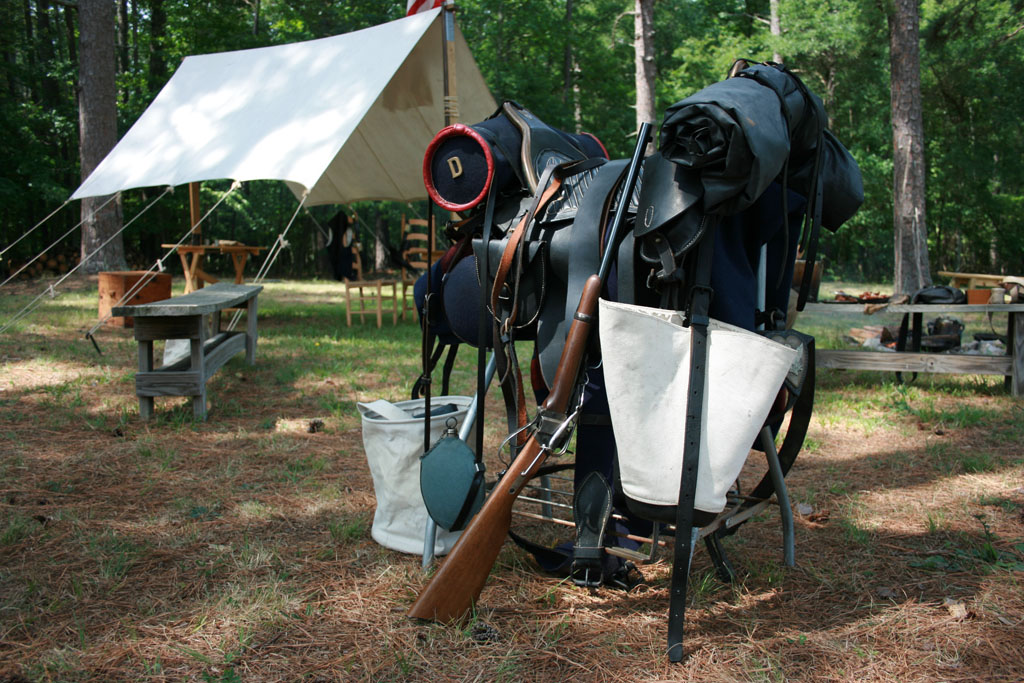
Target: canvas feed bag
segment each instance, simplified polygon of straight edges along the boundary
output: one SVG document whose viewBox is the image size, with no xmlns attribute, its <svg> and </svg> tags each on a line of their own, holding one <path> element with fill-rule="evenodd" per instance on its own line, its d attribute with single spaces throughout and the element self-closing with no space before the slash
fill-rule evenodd
<svg viewBox="0 0 1024 683">
<path fill-rule="evenodd" d="M 422 554 L 428 514 L 420 490 L 420 457 L 423 453 L 424 400 L 416 399 L 391 403 L 384 400 L 356 404 L 362 418 L 363 443 L 372 477 L 377 504 L 371 531 L 372 538 L 385 547 L 411 554 Z M 431 443 L 435 443 L 444 433 L 447 419 L 454 417 L 457 421 L 456 430 L 461 426 L 473 398 L 466 396 L 440 396 L 431 399 Z M 446 554 L 454 544 L 459 534 L 437 528 L 434 555 Z M 454 410 L 443 411 L 445 406 L 455 406 Z"/>
<path fill-rule="evenodd" d="M 611 302 L 600 300 L 599 324 L 604 370 L 617 451 L 622 490 L 627 497 L 649 505 L 672 506 L 678 502 L 683 453 L 691 330 L 683 326 L 680 312 Z M 695 508 L 715 515 L 726 506 L 726 495 L 740 471 L 798 351 L 747 330 L 713 320 L 709 326 L 709 342 Z"/>
</svg>

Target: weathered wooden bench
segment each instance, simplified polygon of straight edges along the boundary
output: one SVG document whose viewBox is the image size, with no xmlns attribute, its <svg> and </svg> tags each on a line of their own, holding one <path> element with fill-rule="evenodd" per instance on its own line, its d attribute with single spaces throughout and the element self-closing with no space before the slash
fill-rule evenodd
<svg viewBox="0 0 1024 683">
<path fill-rule="evenodd" d="M 257 297 L 263 286 L 219 283 L 184 295 L 146 304 L 119 306 L 112 309 L 113 315 L 134 317 L 134 337 L 139 342 L 136 388 L 142 418 L 147 419 L 153 415 L 155 396 L 192 396 L 194 417 L 206 420 L 206 381 L 234 355 L 244 350 L 247 364 L 254 364 L 257 335 Z M 190 339 L 190 355 L 176 362 L 154 369 L 153 341 L 170 339 Z M 221 311 L 235 307 L 247 310 L 247 322 L 245 331 L 221 331 Z"/>
<path fill-rule="evenodd" d="M 1002 375 L 1006 377 L 1006 385 L 1014 397 L 1024 397 L 1024 304 L 945 305 L 939 304 L 891 304 L 884 310 L 888 313 L 915 315 L 919 329 L 923 314 L 946 314 L 965 315 L 974 313 L 1007 315 L 1007 350 L 1004 356 L 959 355 L 930 353 L 827 350 L 816 350 L 816 363 L 819 368 L 939 373 L 982 374 Z M 821 304 L 807 304 L 805 311 L 817 313 L 848 313 L 865 310 L 862 304 Z"/>
</svg>

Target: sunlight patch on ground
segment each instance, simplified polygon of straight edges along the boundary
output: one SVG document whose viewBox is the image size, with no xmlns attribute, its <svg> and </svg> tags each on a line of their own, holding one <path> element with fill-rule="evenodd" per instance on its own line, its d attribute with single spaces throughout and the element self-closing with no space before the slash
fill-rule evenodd
<svg viewBox="0 0 1024 683">
<path fill-rule="evenodd" d="M 3 365 L 3 378 L 0 391 L 11 387 L 16 387 L 20 390 L 31 390 L 56 385 L 63 385 L 69 383 L 69 375 L 72 379 L 77 379 L 89 374 L 95 374 L 97 370 L 77 363 L 66 363 L 47 361 L 13 359 Z"/>
</svg>

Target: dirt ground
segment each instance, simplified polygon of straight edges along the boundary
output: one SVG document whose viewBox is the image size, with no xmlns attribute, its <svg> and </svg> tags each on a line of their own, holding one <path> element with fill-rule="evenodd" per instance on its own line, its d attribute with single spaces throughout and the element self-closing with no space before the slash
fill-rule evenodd
<svg viewBox="0 0 1024 683">
<path fill-rule="evenodd" d="M 184 399 L 158 399 L 156 419 L 141 422 L 134 393 L 135 348 L 126 331 L 103 329 L 96 335 L 103 357 L 81 340 L 83 316 L 38 312 L 33 323 L 0 339 L 0 681 L 627 681 L 1024 681 L 1024 410 L 994 378 L 922 378 L 907 388 L 878 373 L 821 372 L 809 438 L 787 479 L 796 517 L 796 567 L 783 566 L 778 515 L 770 509 L 724 542 L 740 577 L 731 585 L 719 582 L 706 552 L 698 550 L 691 573 L 685 663 L 671 666 L 665 656 L 669 569 L 664 557 L 641 568 L 647 582 L 631 592 L 583 589 L 541 572 L 522 551 L 506 543 L 471 621 L 461 627 L 416 623 L 404 615 L 426 580 L 419 557 L 384 549 L 370 538 L 375 499 L 354 402 L 380 397 L 402 399 L 417 372 L 416 331 L 344 327 L 342 316 L 307 317 L 303 291 L 269 285 L 261 298 L 260 347 L 255 368 L 236 357 L 210 381 L 210 419 L 196 423 Z M 473 386 L 469 352 L 456 376 L 459 392 Z M 489 426 L 488 444 L 501 440 L 497 422 Z M 491 458 L 489 477 L 501 467 Z"/>
</svg>

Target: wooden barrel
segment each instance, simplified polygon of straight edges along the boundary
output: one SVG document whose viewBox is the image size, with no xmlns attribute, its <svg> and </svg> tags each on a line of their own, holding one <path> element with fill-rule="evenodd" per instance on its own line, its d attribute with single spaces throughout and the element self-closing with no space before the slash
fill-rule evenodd
<svg viewBox="0 0 1024 683">
<path fill-rule="evenodd" d="M 98 279 L 99 299 L 99 319 L 103 319 L 110 314 L 112 307 L 118 305 L 131 305 L 149 303 L 170 298 L 172 276 L 168 273 L 149 273 L 145 271 L 110 271 L 99 273 Z M 133 327 L 132 317 L 111 317 L 105 321 L 106 325 L 120 327 Z M 146 284 L 139 288 L 131 297 L 124 301 L 121 299 L 144 277 L 148 278 Z"/>
</svg>

